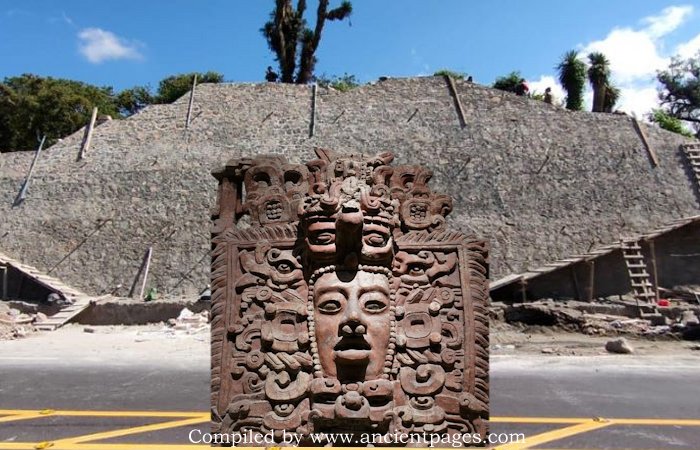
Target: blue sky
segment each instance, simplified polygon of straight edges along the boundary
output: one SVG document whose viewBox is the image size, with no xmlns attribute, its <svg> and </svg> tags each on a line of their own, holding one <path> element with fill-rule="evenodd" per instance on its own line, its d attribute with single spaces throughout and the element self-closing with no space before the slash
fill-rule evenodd
<svg viewBox="0 0 700 450">
<path fill-rule="evenodd" d="M 629 0 L 538 0 L 531 2 L 507 0 L 353 0 L 354 11 L 350 21 L 327 23 L 318 56 L 317 74 L 355 74 L 363 83 L 384 76 L 428 75 L 444 67 L 471 74 L 478 83 L 491 84 L 496 77 L 518 69 L 538 92 L 551 85 L 558 97 L 564 97 L 554 80 L 554 67 L 563 53 L 570 49 L 604 51 L 612 61 L 614 79 L 623 90 L 622 109 L 642 113 L 655 104 L 654 72 L 666 66 L 670 56 L 679 53 L 689 57 L 700 49 L 700 1 Z M 182 72 L 213 70 L 223 72 L 227 81 L 262 81 L 265 68 L 275 63 L 259 30 L 273 6 L 273 0 L 121 0 L 117 2 L 96 1 L 0 0 L 0 78 L 27 73 L 75 79 L 119 89 L 146 84 L 154 86 L 165 76 Z M 309 0 L 310 11 L 318 2 Z"/>
</svg>

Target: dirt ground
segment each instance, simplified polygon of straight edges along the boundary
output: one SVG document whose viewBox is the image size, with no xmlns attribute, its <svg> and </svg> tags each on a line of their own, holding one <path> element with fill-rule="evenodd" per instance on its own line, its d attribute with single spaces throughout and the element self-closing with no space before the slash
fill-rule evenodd
<svg viewBox="0 0 700 450">
<path fill-rule="evenodd" d="M 35 332 L 19 339 L 0 341 L 0 360 L 39 358 L 53 361 L 57 364 L 74 364 L 82 362 L 117 361 L 124 365 L 139 364 L 147 365 L 162 359 L 162 355 L 168 355 L 167 362 L 187 365 L 208 364 L 210 352 L 209 327 L 179 330 L 162 323 L 139 326 L 89 326 L 77 324 L 69 324 L 53 332 Z M 582 356 L 611 355 L 605 349 L 605 343 L 614 338 L 603 336 L 591 336 L 584 334 L 555 330 L 550 327 L 516 326 L 500 322 L 491 324 L 490 343 L 492 356 Z M 649 357 L 675 355 L 696 358 L 700 365 L 700 344 L 686 341 L 652 340 L 629 337 L 626 339 L 635 351 L 630 355 L 619 355 L 623 358 Z"/>
<path fill-rule="evenodd" d="M 119 365 L 138 365 L 146 366 L 163 361 L 168 364 L 175 364 L 183 366 L 209 364 L 210 344 L 208 327 L 194 331 L 188 330 L 176 330 L 162 323 L 139 326 L 88 326 L 77 324 L 69 324 L 54 331 L 38 331 L 19 339 L 0 341 L 0 361 L 5 360 L 9 361 L 38 360 L 48 361 L 56 365 L 79 365 L 83 363 L 93 363 L 108 362 Z"/>
<path fill-rule="evenodd" d="M 593 336 L 581 333 L 564 331 L 555 327 L 514 325 L 503 322 L 491 322 L 490 327 L 490 346 L 492 355 L 523 354 L 544 354 L 564 356 L 592 356 L 609 354 L 605 349 L 606 342 L 616 338 L 609 336 Z M 688 341 L 664 339 L 660 340 L 652 340 L 642 337 L 624 336 L 634 350 L 633 355 L 653 355 L 682 354 L 698 356 L 700 363 L 700 344 Z"/>
</svg>

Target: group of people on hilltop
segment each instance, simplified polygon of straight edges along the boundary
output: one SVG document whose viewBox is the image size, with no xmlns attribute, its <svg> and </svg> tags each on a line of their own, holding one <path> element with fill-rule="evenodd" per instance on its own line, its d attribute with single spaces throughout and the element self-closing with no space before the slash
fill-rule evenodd
<svg viewBox="0 0 700 450">
<path fill-rule="evenodd" d="M 525 79 L 521 78 L 519 82 L 514 91 L 516 95 L 521 96 L 529 96 L 529 87 Z M 265 78 L 267 82 L 275 82 L 278 80 L 279 76 L 273 69 L 270 65 L 269 67 L 268 65 L 266 73 Z M 543 101 L 548 104 L 552 104 L 553 98 L 551 92 L 551 87 L 547 87 L 545 91 Z M 467 80 L 469 83 L 473 82 L 472 76 L 469 76 Z"/>
<path fill-rule="evenodd" d="M 516 95 L 521 96 L 529 96 L 529 87 L 525 79 L 521 78 L 519 82 L 514 91 Z M 545 89 L 543 101 L 548 104 L 552 104 L 553 98 L 551 91 L 551 87 L 548 87 Z"/>
</svg>

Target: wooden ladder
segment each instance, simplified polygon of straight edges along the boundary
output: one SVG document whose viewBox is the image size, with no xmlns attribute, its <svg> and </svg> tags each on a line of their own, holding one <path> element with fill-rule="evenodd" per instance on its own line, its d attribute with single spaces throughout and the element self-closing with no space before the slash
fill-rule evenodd
<svg viewBox="0 0 700 450">
<path fill-rule="evenodd" d="M 690 164 L 691 169 L 694 174 L 698 189 L 700 189 L 700 144 L 691 144 L 687 145 L 683 145 L 682 147 L 688 160 Z"/>
<path fill-rule="evenodd" d="M 63 308 L 57 313 L 49 317 L 44 321 L 35 323 L 34 327 L 39 330 L 49 331 L 53 331 L 67 323 L 90 306 L 90 297 L 81 297 L 76 299 L 74 303 Z"/>
<path fill-rule="evenodd" d="M 651 281 L 650 275 L 647 270 L 647 265 L 641 250 L 640 242 L 635 240 L 620 241 L 623 256 L 627 269 L 629 278 L 633 291 L 634 299 L 643 304 L 652 305 L 655 303 L 656 295 L 654 287 Z"/>
</svg>

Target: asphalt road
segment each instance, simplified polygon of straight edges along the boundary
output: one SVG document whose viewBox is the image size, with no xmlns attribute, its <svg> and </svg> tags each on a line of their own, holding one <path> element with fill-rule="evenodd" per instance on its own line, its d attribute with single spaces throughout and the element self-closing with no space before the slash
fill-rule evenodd
<svg viewBox="0 0 700 450">
<path fill-rule="evenodd" d="M 632 355 L 583 357 L 508 356 L 491 360 L 491 416 L 547 417 L 700 419 L 700 353 L 696 358 L 688 357 L 678 360 L 669 355 L 661 357 L 636 357 Z M 561 448 L 693 448 L 700 448 L 700 427 L 674 426 L 616 426 L 566 438 L 561 441 Z M 513 425 L 505 423 L 493 423 L 492 432 L 509 432 Z M 553 448 L 551 443 L 545 448 Z"/>
<path fill-rule="evenodd" d="M 695 358 L 687 356 L 679 360 L 667 355 L 654 357 L 624 356 L 572 357 L 529 355 L 494 356 L 491 365 L 491 413 L 493 417 L 637 418 L 700 419 L 700 353 Z M 113 359 L 106 353 L 97 358 L 77 358 L 73 363 L 50 357 L 40 350 L 34 355 L 8 354 L 0 345 L 0 409 L 126 410 L 207 412 L 209 408 L 209 365 L 206 357 L 187 361 L 173 354 L 163 354 L 130 362 L 122 356 Z M 562 439 L 540 448 L 700 448 L 700 426 L 617 425 Z M 0 423 L 0 441 L 35 442 L 92 433 L 100 430 L 146 424 L 145 419 L 101 417 L 97 418 L 56 417 L 39 422 L 27 421 Z M 558 427 L 545 424 L 520 424 L 493 422 L 491 430 L 497 433 L 523 432 L 530 436 Z M 142 442 L 186 442 L 189 426 L 141 436 Z"/>
</svg>

